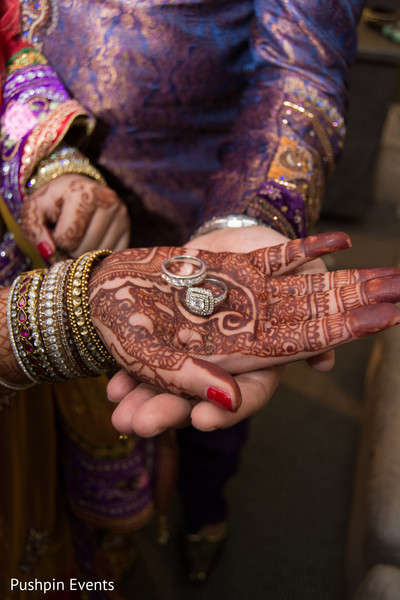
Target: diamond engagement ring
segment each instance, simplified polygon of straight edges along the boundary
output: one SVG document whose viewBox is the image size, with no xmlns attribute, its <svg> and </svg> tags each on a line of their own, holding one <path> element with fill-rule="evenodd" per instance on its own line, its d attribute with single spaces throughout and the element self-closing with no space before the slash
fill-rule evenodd
<svg viewBox="0 0 400 600">
<path fill-rule="evenodd" d="M 190 287 L 199 284 L 206 278 L 207 272 L 207 268 L 206 264 L 202 259 L 188 255 L 181 255 L 179 256 L 174 256 L 167 259 L 162 263 L 162 278 L 170 284 L 180 287 Z M 196 269 L 192 273 L 185 275 L 178 272 L 182 270 L 182 264 L 187 263 Z"/>
<path fill-rule="evenodd" d="M 186 297 L 185 302 L 188 309 L 192 314 L 203 316 L 209 316 L 214 312 L 215 306 L 219 304 L 225 300 L 227 296 L 227 287 L 225 283 L 219 279 L 208 277 L 203 282 L 223 290 L 215 296 L 210 289 L 199 287 L 189 287 L 186 293 Z"/>
</svg>

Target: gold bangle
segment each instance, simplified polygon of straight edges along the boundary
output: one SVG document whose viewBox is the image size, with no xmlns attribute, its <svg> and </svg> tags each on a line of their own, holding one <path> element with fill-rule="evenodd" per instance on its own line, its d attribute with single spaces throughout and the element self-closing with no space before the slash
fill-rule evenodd
<svg viewBox="0 0 400 600">
<path fill-rule="evenodd" d="M 30 179 L 27 184 L 26 189 L 27 194 L 32 194 L 41 186 L 58 177 L 65 174 L 77 174 L 84 175 L 93 179 L 101 185 L 106 186 L 107 184 L 101 173 L 90 163 L 89 159 L 82 154 L 77 149 L 69 147 L 64 147 L 57 150 L 44 160 L 40 162 L 35 173 Z"/>
<path fill-rule="evenodd" d="M 101 341 L 97 334 L 91 321 L 88 297 L 88 284 L 90 271 L 96 261 L 101 258 L 111 254 L 111 250 L 101 250 L 93 252 L 89 252 L 85 254 L 76 261 L 72 267 L 68 277 L 67 288 L 67 304 L 69 320 L 76 346 L 81 357 L 85 364 L 96 374 L 107 373 L 105 372 L 116 370 L 117 365 L 113 358 Z"/>
</svg>

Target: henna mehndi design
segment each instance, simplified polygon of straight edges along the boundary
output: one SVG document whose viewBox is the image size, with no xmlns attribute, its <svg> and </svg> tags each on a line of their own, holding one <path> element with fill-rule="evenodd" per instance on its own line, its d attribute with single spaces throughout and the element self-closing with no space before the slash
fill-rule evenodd
<svg viewBox="0 0 400 600">
<path fill-rule="evenodd" d="M 76 207 L 71 221 L 61 234 L 57 229 L 53 230 L 54 239 L 59 249 L 67 251 L 73 251 L 78 247 L 96 210 L 100 208 L 106 210 L 113 207 L 118 201 L 115 192 L 109 188 L 101 185 L 85 176 L 69 174 L 69 180 L 66 186 L 62 191 L 58 190 L 60 196 L 54 201 L 49 202 L 46 196 L 49 187 L 54 181 L 46 183 L 30 196 L 26 197 L 21 209 L 21 229 L 26 239 L 33 242 L 39 237 L 43 227 L 40 205 L 45 204 L 48 223 L 55 228 L 59 221 L 62 210 L 64 204 L 72 204 Z"/>
<path fill-rule="evenodd" d="M 161 263 L 169 257 L 182 254 L 182 248 L 160 248 L 127 250 L 108 257 L 94 270 L 89 287 L 91 314 L 95 327 L 118 362 L 138 378 L 171 390 L 171 372 L 179 372 L 188 360 L 193 358 L 207 360 L 233 373 L 260 368 L 307 357 L 399 322 L 399 310 L 391 304 L 400 299 L 400 269 L 375 269 L 353 270 L 322 274 L 290 275 L 291 271 L 308 260 L 332 251 L 348 247 L 348 238 L 343 234 L 321 234 L 245 254 L 210 252 L 190 249 L 191 254 L 195 254 L 206 262 L 209 274 L 223 280 L 228 288 L 228 299 L 207 319 L 190 314 L 181 299 L 185 291 L 172 287 L 161 278 Z M 186 393 L 183 377 L 172 387 L 181 393 Z"/>
</svg>

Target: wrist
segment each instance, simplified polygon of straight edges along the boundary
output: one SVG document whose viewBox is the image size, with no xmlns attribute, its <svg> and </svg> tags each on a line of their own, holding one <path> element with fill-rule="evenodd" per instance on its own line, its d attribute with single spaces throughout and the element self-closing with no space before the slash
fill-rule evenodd
<svg viewBox="0 0 400 600">
<path fill-rule="evenodd" d="M 230 228 L 215 230 L 211 233 L 194 238 L 184 246 L 190 248 L 202 249 L 214 252 L 238 252 L 243 253 L 251 251 L 255 249 L 285 243 L 290 239 L 272 228 L 261 225 L 256 225 L 251 227 L 235 228 Z"/>
</svg>

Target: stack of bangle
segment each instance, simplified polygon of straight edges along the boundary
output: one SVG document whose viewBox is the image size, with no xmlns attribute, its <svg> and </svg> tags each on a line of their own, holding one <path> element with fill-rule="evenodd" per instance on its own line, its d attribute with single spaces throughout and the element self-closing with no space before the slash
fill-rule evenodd
<svg viewBox="0 0 400 600">
<path fill-rule="evenodd" d="M 19 366 L 27 378 L 34 383 L 60 383 L 76 377 L 93 376 L 116 370 L 117 366 L 114 360 L 100 340 L 91 321 L 87 293 L 90 271 L 95 262 L 111 253 L 109 249 L 85 254 L 76 261 L 69 260 L 55 264 L 48 270 L 34 270 L 20 275 L 14 282 L 10 291 L 8 305 L 8 327 L 12 348 Z M 4 386 L 13 389 L 24 389 L 19 385 L 5 382 Z"/>
<path fill-rule="evenodd" d="M 45 383 L 49 377 L 58 379 L 53 368 L 47 358 L 40 333 L 38 314 L 38 304 L 39 292 L 44 276 L 44 270 L 37 270 L 20 275 L 15 281 L 10 292 L 9 317 L 9 330 L 13 351 L 19 358 L 19 365 L 26 376 L 35 383 Z"/>
<path fill-rule="evenodd" d="M 107 185 L 105 179 L 97 169 L 91 165 L 88 158 L 83 155 L 80 151 L 72 147 L 65 146 L 57 149 L 50 155 L 40 162 L 34 174 L 27 183 L 27 193 L 31 194 L 44 184 L 64 174 L 79 174 L 87 176 L 93 179 L 101 185 Z"/>
<path fill-rule="evenodd" d="M 64 287 L 73 261 L 69 260 L 55 264 L 50 270 L 41 285 L 38 308 L 40 329 L 46 353 L 50 360 L 57 368 L 64 380 L 81 376 L 84 370 L 74 358 L 73 353 L 73 341 L 64 304 L 65 300 L 65 294 Z"/>
<path fill-rule="evenodd" d="M 88 369 L 99 374 L 115 369 L 116 365 L 109 353 L 99 339 L 91 322 L 87 291 L 90 270 L 94 263 L 100 258 L 112 253 L 108 250 L 98 250 L 100 251 L 86 253 L 73 264 L 67 285 L 67 296 L 66 300 L 70 322 L 75 341 L 81 357 Z"/>
</svg>

